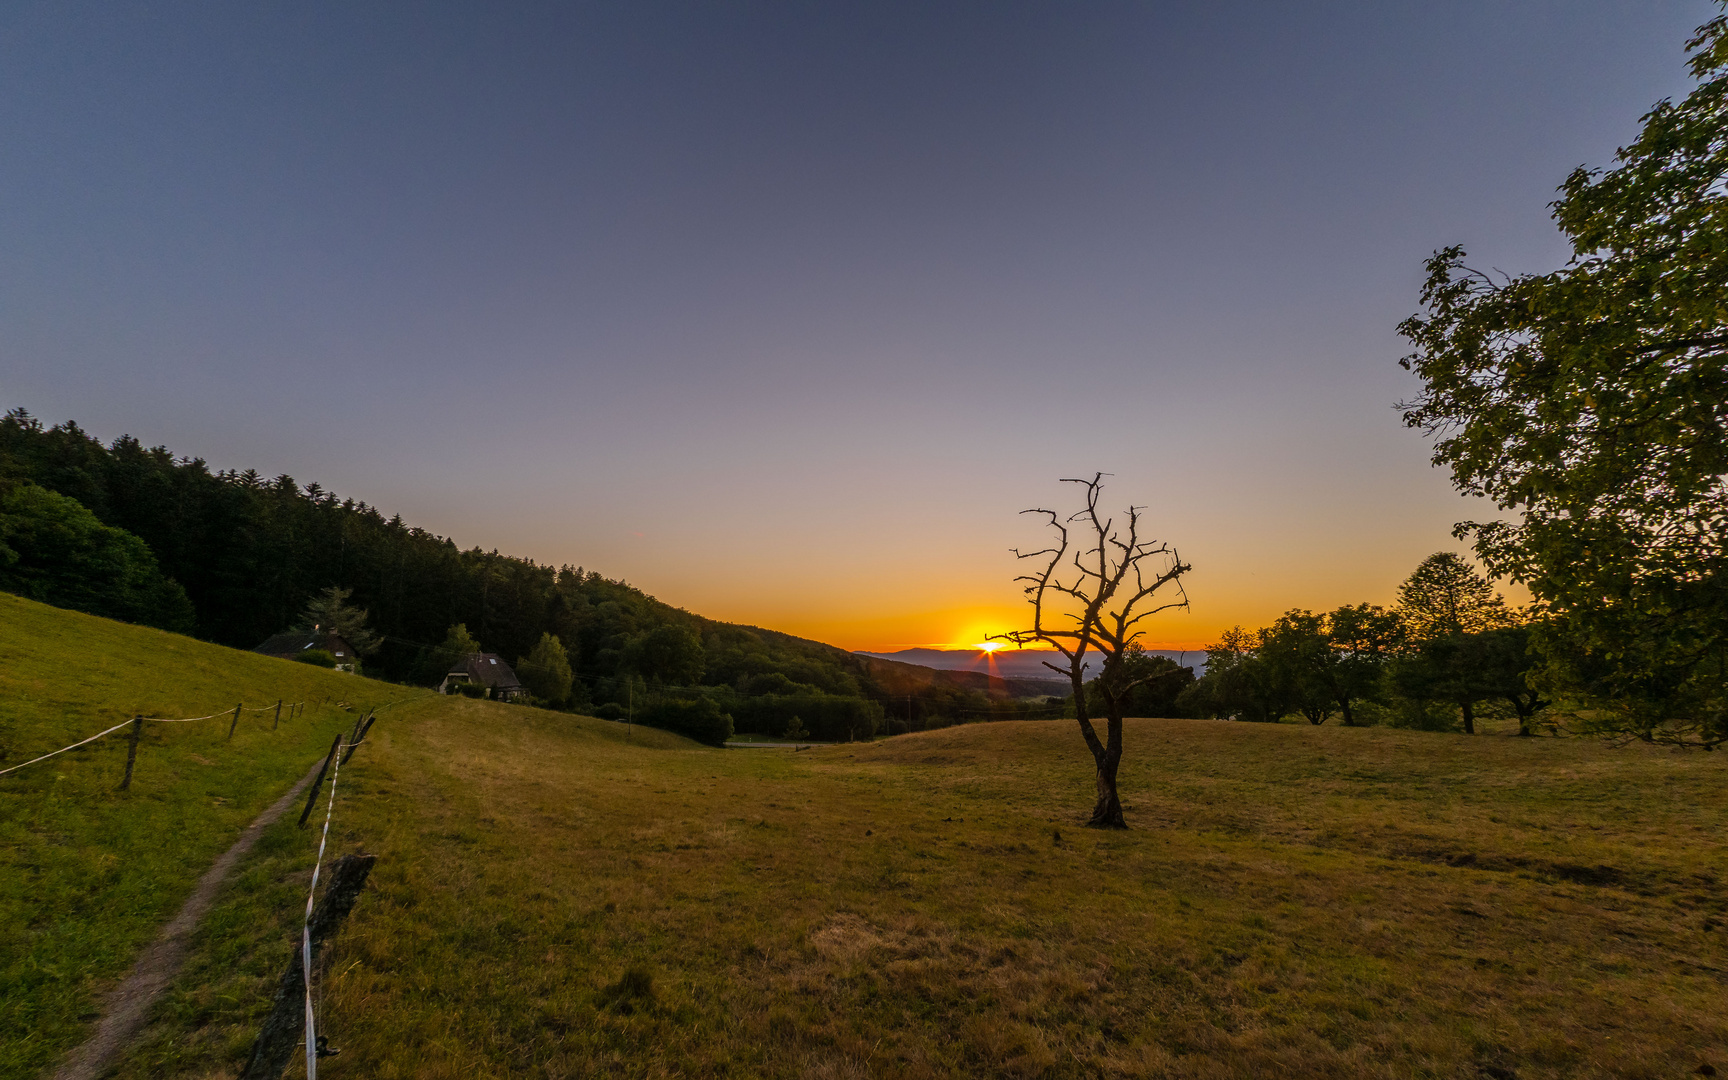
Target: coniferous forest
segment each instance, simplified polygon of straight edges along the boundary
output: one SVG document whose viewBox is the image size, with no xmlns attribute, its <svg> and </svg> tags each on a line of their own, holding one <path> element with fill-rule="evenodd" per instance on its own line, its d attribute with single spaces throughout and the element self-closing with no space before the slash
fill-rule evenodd
<svg viewBox="0 0 1728 1080">
<path fill-rule="evenodd" d="M 460 625 L 482 650 L 520 662 L 549 634 L 563 647 L 573 673 L 567 699 L 546 703 L 655 721 L 661 711 L 674 727 L 693 696 L 716 704 L 740 730 L 782 735 L 794 717 L 812 738 L 842 739 L 970 721 L 1051 714 L 1048 707 L 970 686 L 962 673 L 928 673 L 769 630 L 709 620 L 661 602 L 628 584 L 580 567 L 556 567 L 455 543 L 367 505 L 288 476 L 220 469 L 125 435 L 106 445 L 71 422 L 47 427 L 20 408 L 0 420 L 0 586 L 47 602 L 186 633 L 235 648 L 252 648 L 273 634 L 304 623 L 308 603 L 331 586 L 347 589 L 382 641 L 364 665 L 371 676 L 426 685 L 438 683 L 449 660 L 446 639 Z M 123 590 L 94 588 L 108 580 L 128 583 Z"/>
</svg>

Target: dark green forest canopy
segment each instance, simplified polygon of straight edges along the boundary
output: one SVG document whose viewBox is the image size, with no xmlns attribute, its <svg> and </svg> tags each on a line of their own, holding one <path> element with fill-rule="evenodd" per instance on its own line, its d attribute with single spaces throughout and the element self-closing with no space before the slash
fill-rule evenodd
<svg viewBox="0 0 1728 1080">
<path fill-rule="evenodd" d="M 367 505 L 282 474 L 270 480 L 254 471 L 213 470 L 201 459 L 180 457 L 126 435 L 106 445 L 70 422 L 49 427 L 17 408 L 0 420 L 0 485 L 32 484 L 74 500 L 104 525 L 137 536 L 154 556 L 161 573 L 183 587 L 195 613 L 190 630 L 202 639 L 246 649 L 296 624 L 310 599 L 330 585 L 353 589 L 352 603 L 366 609 L 384 644 L 367 662 L 368 673 L 401 681 L 436 682 L 443 675 L 433 653 L 452 625 L 465 624 L 484 649 L 512 660 L 528 656 L 547 632 L 563 641 L 576 676 L 572 705 L 623 702 L 695 687 L 731 700 L 762 700 L 752 712 L 776 719 L 796 706 L 806 723 L 831 714 L 838 738 L 879 725 L 891 730 L 1020 714 L 1025 708 L 949 678 L 935 678 L 910 691 L 880 674 L 889 666 L 828 645 L 773 631 L 709 620 L 659 601 L 627 584 L 578 567 L 555 567 L 455 543 Z M 850 699 L 855 706 L 824 705 L 832 698 Z"/>
</svg>

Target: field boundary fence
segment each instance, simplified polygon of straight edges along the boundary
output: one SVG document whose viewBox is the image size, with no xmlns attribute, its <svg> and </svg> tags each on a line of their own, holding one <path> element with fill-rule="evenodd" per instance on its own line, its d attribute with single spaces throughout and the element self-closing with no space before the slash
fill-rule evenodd
<svg viewBox="0 0 1728 1080">
<path fill-rule="evenodd" d="M 241 712 L 259 712 L 275 710 L 275 722 L 271 725 L 274 731 L 279 724 L 285 708 L 290 719 L 303 714 L 307 701 L 289 703 L 279 698 L 276 702 L 254 707 L 245 707 L 242 702 L 231 709 L 225 708 L 217 712 L 196 717 L 172 718 L 145 716 L 139 713 L 111 727 L 73 743 L 12 766 L 0 770 L 0 777 L 87 745 L 128 727 L 132 728 L 129 738 L 128 754 L 124 778 L 119 786 L 122 791 L 129 788 L 137 756 L 137 749 L 145 723 L 194 723 L 229 716 L 233 717 L 228 736 L 231 740 Z"/>
<path fill-rule="evenodd" d="M 335 862 L 322 902 L 318 898 L 318 888 L 324 867 L 341 769 L 365 741 L 380 711 L 398 702 L 391 702 L 362 714 L 346 733 L 338 733 L 312 782 L 298 826 L 305 826 L 316 805 L 327 771 L 330 779 L 325 814 L 294 952 L 280 979 L 271 1010 L 260 1027 L 240 1080 L 278 1080 L 297 1046 L 304 1048 L 307 1080 L 316 1080 L 319 1059 L 340 1052 L 329 1046 L 329 1034 L 319 1034 L 322 981 L 315 978 L 320 947 L 351 910 L 377 857 L 368 855 L 346 854 Z"/>
<path fill-rule="evenodd" d="M 298 797 L 301 786 L 309 787 L 306 810 L 298 823 L 303 827 L 317 801 L 327 773 L 330 781 L 325 817 L 308 890 L 306 914 L 299 929 L 290 968 L 296 976 L 287 1046 L 272 1071 L 260 1072 L 252 1061 L 243 1075 L 280 1077 L 304 1030 L 309 1080 L 316 1079 L 317 1060 L 330 1054 L 327 1036 L 318 1035 L 316 1025 L 323 981 L 315 979 L 311 959 L 353 907 L 376 857 L 346 854 L 325 867 L 340 770 L 366 740 L 381 711 L 413 699 L 410 695 L 367 709 L 355 709 L 348 701 L 326 698 L 324 703 L 355 712 L 353 725 L 337 734 L 315 775 L 309 774 L 282 797 L 282 803 Z M 259 827 L 276 820 L 283 807 L 272 807 L 243 832 L 240 840 L 205 874 L 222 874 L 200 900 L 203 878 L 182 913 L 145 952 L 161 953 L 169 968 L 151 973 L 143 986 L 127 991 L 134 997 L 142 993 L 143 1000 L 108 1001 L 96 1033 L 66 1059 L 55 1077 L 94 1077 L 112 1064 L 138 1030 L 150 1000 L 160 995 L 179 968 L 185 945 L 173 946 L 176 933 L 183 937 L 208 906 L 210 897 L 250 846 Z M 77 742 L 0 771 L 3 775 L 132 728 L 123 790 L 131 779 L 139 734 L 147 723 L 194 723 L 253 713 L 273 712 L 275 723 L 303 714 L 310 701 L 290 702 L 280 700 L 259 706 L 238 705 L 197 717 L 152 717 L 139 714 Z M 136 969 L 120 989 L 140 980 Z M 318 900 L 319 885 L 327 878 L 323 896 Z M 270 1028 L 258 1035 L 262 1045 Z M 188 909 L 202 904 L 190 917 Z"/>
</svg>

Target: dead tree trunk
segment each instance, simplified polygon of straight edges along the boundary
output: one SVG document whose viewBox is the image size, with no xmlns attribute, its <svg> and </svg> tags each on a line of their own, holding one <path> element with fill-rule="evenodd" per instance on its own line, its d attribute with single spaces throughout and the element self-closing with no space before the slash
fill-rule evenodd
<svg viewBox="0 0 1728 1080">
<path fill-rule="evenodd" d="M 303 972 L 301 934 L 296 933 L 296 946 L 276 991 L 272 1009 L 259 1032 L 240 1080 L 278 1080 L 301 1041 L 305 1026 L 304 1006 L 306 989 Z M 344 855 L 332 866 L 330 886 L 315 909 L 309 926 L 314 965 L 324 940 L 332 935 L 352 909 L 376 860 L 376 855 Z"/>
<path fill-rule="evenodd" d="M 1139 642 L 1142 621 L 1156 613 L 1188 606 L 1179 579 L 1190 569 L 1169 545 L 1140 539 L 1140 507 L 1129 507 L 1121 529 L 1098 511 L 1102 472 L 1089 479 L 1069 480 L 1085 487 L 1086 508 L 1067 518 L 1043 509 L 1025 511 L 1045 518 L 1056 535 L 1056 545 L 1037 552 L 1014 552 L 1018 558 L 1043 562 L 1036 571 L 1018 577 L 1033 609 L 1033 627 L 992 637 L 1022 645 L 1034 644 L 1052 647 L 1065 663 L 1045 662 L 1045 666 L 1069 678 L 1081 733 L 1094 759 L 1097 797 L 1088 827 L 1123 829 L 1127 827 L 1116 787 L 1123 750 L 1123 711 L 1131 691 L 1163 674 L 1148 668 Z M 1106 736 L 1101 741 L 1089 715 L 1087 674 L 1091 656 L 1100 661 L 1094 684 L 1105 706 Z M 1168 587 L 1174 598 L 1164 600 L 1154 595 Z M 1080 522 L 1075 538 L 1068 526 Z"/>
<path fill-rule="evenodd" d="M 1097 796 L 1094 809 L 1086 827 L 1093 828 L 1127 829 L 1117 789 L 1117 776 L 1122 754 L 1122 719 L 1106 719 L 1107 741 L 1100 741 L 1090 721 L 1081 718 L 1082 732 L 1093 754 L 1095 763 Z"/>
</svg>

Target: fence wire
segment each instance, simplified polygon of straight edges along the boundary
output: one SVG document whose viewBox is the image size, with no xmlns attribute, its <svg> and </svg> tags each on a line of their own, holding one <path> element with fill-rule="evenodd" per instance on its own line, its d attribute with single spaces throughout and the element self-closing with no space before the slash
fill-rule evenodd
<svg viewBox="0 0 1728 1080">
<path fill-rule="evenodd" d="M 128 718 L 117 725 L 82 740 L 19 764 L 0 770 L 1 776 L 85 745 L 130 725 L 134 722 L 134 718 Z M 141 717 L 135 718 L 150 722 L 177 723 L 195 722 L 233 714 L 233 709 L 225 709 L 220 712 L 192 718 L 171 718 Z M 244 711 L 260 711 L 276 708 L 275 703 L 256 709 L 249 709 Z M 293 706 L 283 703 L 284 708 L 295 707 L 305 702 L 296 702 Z"/>
</svg>

